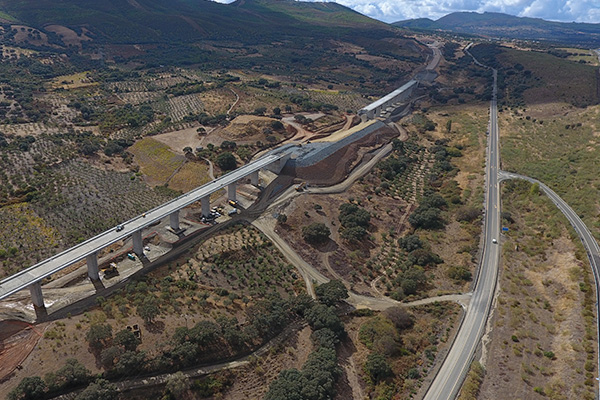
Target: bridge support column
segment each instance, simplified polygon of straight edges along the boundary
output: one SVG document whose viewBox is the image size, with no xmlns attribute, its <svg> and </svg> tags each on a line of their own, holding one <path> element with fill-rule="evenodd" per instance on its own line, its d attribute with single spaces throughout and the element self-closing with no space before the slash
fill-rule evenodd
<svg viewBox="0 0 600 400">
<path fill-rule="evenodd" d="M 170 226 L 174 231 L 178 231 L 180 230 L 179 219 L 179 210 L 176 211 L 170 214 Z"/>
<path fill-rule="evenodd" d="M 236 183 L 232 183 L 227 186 L 227 192 L 228 200 L 231 200 L 236 201 Z"/>
<path fill-rule="evenodd" d="M 86 261 L 88 269 L 88 277 L 93 281 L 97 281 L 100 279 L 99 276 L 99 271 L 97 253 L 95 252 L 91 254 L 90 254 L 86 257 Z"/>
<path fill-rule="evenodd" d="M 45 305 L 44 303 L 42 290 L 40 281 L 34 283 L 29 286 L 31 296 L 33 305 L 37 309 L 45 309 Z"/>
<path fill-rule="evenodd" d="M 138 255 L 138 257 L 142 257 L 143 255 L 143 242 L 141 232 L 142 234 L 141 230 L 137 230 L 139 231 L 135 231 L 132 235 L 133 243 L 133 249 L 134 253 Z"/>
<path fill-rule="evenodd" d="M 250 181 L 252 185 L 257 186 L 259 185 L 259 171 L 257 170 L 249 175 L 250 177 Z"/>
<path fill-rule="evenodd" d="M 210 196 L 206 196 L 206 197 L 201 198 L 201 213 L 203 217 L 208 217 L 210 213 Z"/>
</svg>

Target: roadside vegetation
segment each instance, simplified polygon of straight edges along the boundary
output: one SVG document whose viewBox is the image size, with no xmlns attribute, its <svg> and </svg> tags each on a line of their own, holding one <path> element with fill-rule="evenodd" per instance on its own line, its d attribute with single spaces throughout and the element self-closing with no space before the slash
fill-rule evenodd
<svg viewBox="0 0 600 400">
<path fill-rule="evenodd" d="M 578 237 L 562 214 L 537 186 L 523 181 L 507 181 L 503 186 L 503 224 L 510 230 L 501 238 L 503 268 L 501 272 L 497 305 L 493 315 L 493 327 L 485 361 L 486 372 L 479 392 L 486 397 L 501 396 L 509 390 L 518 397 L 563 399 L 572 398 L 594 398 L 596 370 L 596 334 L 594 314 L 595 302 L 588 260 Z"/>
</svg>

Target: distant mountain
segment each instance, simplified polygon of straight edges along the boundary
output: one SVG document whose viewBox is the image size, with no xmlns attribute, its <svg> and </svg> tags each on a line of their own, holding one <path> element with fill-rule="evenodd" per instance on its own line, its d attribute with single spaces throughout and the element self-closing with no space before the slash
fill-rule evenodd
<svg viewBox="0 0 600 400">
<path fill-rule="evenodd" d="M 570 23 L 553 22 L 535 18 L 518 17 L 500 13 L 485 12 L 481 14 L 473 12 L 458 12 L 449 14 L 435 21 L 428 19 L 416 19 L 396 22 L 391 25 L 405 28 L 431 30 L 439 30 L 490 37 L 497 37 L 530 40 L 538 40 L 570 43 L 596 47 L 600 47 L 600 24 Z"/>
<path fill-rule="evenodd" d="M 42 30 L 49 25 L 65 26 L 79 33 L 84 29 L 93 42 L 118 44 L 163 43 L 175 42 L 190 43 L 199 39 L 238 40 L 245 42 L 261 42 L 289 36 L 304 36 L 308 33 L 312 36 L 326 34 L 341 35 L 355 29 L 374 32 L 389 31 L 391 27 L 335 3 L 307 3 L 290 0 L 239 0 L 231 4 L 223 4 L 205 0 L 5 0 L 0 0 L 0 19 L 6 23 L 22 24 Z"/>
</svg>

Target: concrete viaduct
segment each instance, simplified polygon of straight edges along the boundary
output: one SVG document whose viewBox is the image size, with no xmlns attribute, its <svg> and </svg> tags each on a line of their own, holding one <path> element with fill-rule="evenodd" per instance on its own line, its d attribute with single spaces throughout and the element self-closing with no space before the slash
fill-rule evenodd
<svg viewBox="0 0 600 400">
<path fill-rule="evenodd" d="M 223 188 L 227 189 L 228 200 L 236 200 L 236 188 L 237 182 L 244 178 L 249 177 L 252 185 L 259 185 L 259 170 L 264 169 L 279 173 L 293 152 L 295 145 L 290 145 L 275 150 L 260 158 L 153 209 L 122 224 L 123 229 L 119 230 L 113 229 L 102 233 L 54 256 L 5 279 L 0 282 L 0 300 L 5 298 L 23 289 L 29 288 L 33 304 L 36 309 L 45 309 L 41 284 L 43 279 L 81 260 L 86 259 L 89 278 L 94 282 L 99 282 L 98 252 L 104 248 L 131 235 L 133 243 L 133 250 L 139 257 L 143 257 L 142 229 L 168 216 L 171 228 L 176 232 L 180 231 L 179 220 L 179 210 L 200 200 L 202 216 L 208 216 L 210 212 L 210 195 Z"/>
<path fill-rule="evenodd" d="M 407 100 L 411 95 L 414 89 L 418 86 L 418 82 L 415 78 L 404 84 L 404 85 L 383 97 L 359 110 L 358 114 L 361 118 L 363 122 L 377 118 L 384 111 L 391 107 L 393 108 L 395 103 L 401 102 Z"/>
</svg>

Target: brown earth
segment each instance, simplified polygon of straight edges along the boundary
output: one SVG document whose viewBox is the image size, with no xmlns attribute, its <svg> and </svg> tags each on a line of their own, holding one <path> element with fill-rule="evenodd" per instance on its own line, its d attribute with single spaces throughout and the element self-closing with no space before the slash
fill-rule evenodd
<svg viewBox="0 0 600 400">
<path fill-rule="evenodd" d="M 42 335 L 47 324 L 39 324 L 35 326 L 25 322 L 13 320 L 0 321 L 0 361 L 0 384 L 10 378 L 11 374 L 18 369 L 22 369 L 22 364 L 37 344 Z"/>
<path fill-rule="evenodd" d="M 296 168 L 295 175 L 300 179 L 312 185 L 325 186 L 329 186 L 339 182 L 348 174 L 350 170 L 364 159 L 356 158 L 359 152 L 366 152 L 382 145 L 398 135 L 397 131 L 388 127 L 384 127 L 349 145 L 337 151 L 330 156 L 316 164 L 306 167 Z"/>
</svg>

